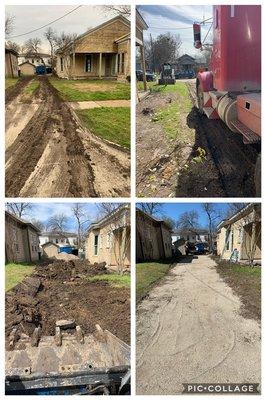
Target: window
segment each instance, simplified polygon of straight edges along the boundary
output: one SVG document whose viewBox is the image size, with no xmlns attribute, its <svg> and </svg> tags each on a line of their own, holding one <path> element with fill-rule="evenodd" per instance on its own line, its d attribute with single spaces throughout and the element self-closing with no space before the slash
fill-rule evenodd
<svg viewBox="0 0 266 400">
<path fill-rule="evenodd" d="M 32 59 L 32 63 L 34 64 L 34 59 Z"/>
<path fill-rule="evenodd" d="M 97 256 L 98 254 L 98 245 L 99 235 L 94 235 L 94 255 Z"/>
<path fill-rule="evenodd" d="M 55 243 L 58 244 L 59 242 L 58 238 L 57 240 L 56 238 Z"/>
<path fill-rule="evenodd" d="M 229 250 L 230 242 L 230 234 L 231 232 L 229 227 L 226 231 L 225 240 L 225 249 L 228 250 Z"/>
<path fill-rule="evenodd" d="M 60 66 L 62 72 L 63 70 L 63 59 L 61 56 L 60 61 Z"/>
<path fill-rule="evenodd" d="M 92 70 L 92 55 L 90 54 L 86 54 L 85 57 L 85 72 L 91 72 Z"/>
</svg>

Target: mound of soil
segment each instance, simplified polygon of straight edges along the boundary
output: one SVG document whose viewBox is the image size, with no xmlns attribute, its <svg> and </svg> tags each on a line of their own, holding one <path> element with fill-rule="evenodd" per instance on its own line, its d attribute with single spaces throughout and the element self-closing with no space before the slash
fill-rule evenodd
<svg viewBox="0 0 266 400">
<path fill-rule="evenodd" d="M 40 284 L 37 293 L 29 296 L 26 285 L 18 285 L 6 294 L 6 339 L 14 327 L 18 327 L 19 334 L 31 335 L 37 326 L 41 326 L 42 335 L 54 335 L 56 321 L 62 319 L 74 319 L 77 325 L 81 326 L 85 334 L 95 332 L 95 324 L 99 324 L 103 329 L 107 329 L 125 342 L 130 343 L 130 291 L 127 289 L 111 287 L 107 282 L 89 282 L 85 276 L 106 272 L 105 266 L 101 264 L 90 264 L 86 261 L 73 261 L 65 262 L 60 259 L 51 264 L 38 266 L 33 277 L 29 287 L 32 294 L 32 287 L 36 287 L 38 281 Z"/>
</svg>

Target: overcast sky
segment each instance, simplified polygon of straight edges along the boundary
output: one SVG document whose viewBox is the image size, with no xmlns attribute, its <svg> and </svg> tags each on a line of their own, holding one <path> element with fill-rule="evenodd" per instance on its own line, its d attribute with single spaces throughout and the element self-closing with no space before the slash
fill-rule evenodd
<svg viewBox="0 0 266 400">
<path fill-rule="evenodd" d="M 144 31 L 145 39 L 149 39 L 151 33 L 153 38 L 156 38 L 159 34 L 163 34 L 169 32 L 173 34 L 179 34 L 182 42 L 180 53 L 180 55 L 187 53 L 192 56 L 198 54 L 199 50 L 196 50 L 193 45 L 193 31 L 192 27 L 194 22 L 200 22 L 204 19 L 212 18 L 212 7 L 207 5 L 177 6 L 139 5 L 141 6 L 137 6 L 141 14 L 149 27 L 148 31 Z M 202 40 L 203 40 L 211 24 L 207 23 L 202 28 Z M 212 28 L 211 30 L 205 43 L 210 43 L 212 38 Z M 187 28 L 185 29 L 178 29 L 180 28 Z"/>
<path fill-rule="evenodd" d="M 5 7 L 6 15 L 10 15 L 14 17 L 14 30 L 9 36 L 14 36 L 19 35 L 40 27 L 62 16 L 77 7 L 77 5 L 69 5 L 65 6 L 59 5 L 50 6 L 38 5 L 32 5 L 28 6 L 24 5 L 10 5 Z M 63 31 L 67 33 L 74 33 L 81 34 L 90 28 L 94 27 L 114 17 L 114 14 L 106 12 L 101 6 L 87 6 L 83 5 L 83 6 L 67 16 L 51 25 L 58 33 Z M 43 40 L 42 51 L 48 51 L 49 47 L 43 36 L 43 34 L 46 28 L 43 29 L 31 34 L 16 38 L 11 38 L 9 39 L 16 42 L 21 45 L 28 39 L 32 37 L 37 37 Z M 7 35 L 6 40 L 9 40 Z"/>
</svg>

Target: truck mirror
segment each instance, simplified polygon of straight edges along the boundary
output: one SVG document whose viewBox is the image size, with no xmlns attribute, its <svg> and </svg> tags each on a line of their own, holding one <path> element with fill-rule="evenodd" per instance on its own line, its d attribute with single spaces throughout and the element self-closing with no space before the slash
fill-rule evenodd
<svg viewBox="0 0 266 400">
<path fill-rule="evenodd" d="M 194 23 L 193 26 L 194 43 L 194 47 L 198 49 L 200 49 L 202 47 L 201 38 L 201 25 L 196 23 Z"/>
</svg>

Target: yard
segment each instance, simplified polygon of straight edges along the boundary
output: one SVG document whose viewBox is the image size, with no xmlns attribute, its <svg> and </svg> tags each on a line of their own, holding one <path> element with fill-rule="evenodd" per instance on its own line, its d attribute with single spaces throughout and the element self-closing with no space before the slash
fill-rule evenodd
<svg viewBox="0 0 266 400">
<path fill-rule="evenodd" d="M 5 89 L 7 89 L 13 86 L 18 82 L 19 78 L 7 78 L 6 76 L 5 81 Z"/>
<path fill-rule="evenodd" d="M 22 264 L 14 263 L 10 263 L 5 265 L 5 290 L 8 291 L 14 287 L 19 283 L 27 276 L 32 274 L 34 270 L 34 266 L 23 263 Z"/>
<path fill-rule="evenodd" d="M 232 288 L 235 294 L 239 296 L 242 302 L 241 313 L 245 318 L 253 318 L 259 320 L 261 319 L 261 267 L 259 266 L 250 267 L 245 265 L 234 264 L 223 260 L 219 261 L 218 257 L 214 257 L 217 264 L 216 269 L 225 282 Z"/>
<path fill-rule="evenodd" d="M 170 262 L 165 262 L 148 262 L 140 263 L 136 264 L 136 296 L 137 302 L 141 300 L 145 297 L 155 284 L 159 282 L 169 271 L 174 265 Z"/>
<path fill-rule="evenodd" d="M 49 78 L 50 82 L 59 92 L 63 100 L 71 102 L 90 101 L 113 100 L 130 100 L 130 85 L 127 83 L 122 83 L 115 81 L 87 79 L 75 80 L 68 80 L 56 78 L 52 77 L 53 78 Z"/>
<path fill-rule="evenodd" d="M 93 133 L 98 136 L 102 138 L 115 143 L 119 145 L 128 149 L 130 148 L 130 108 L 124 107 L 102 107 L 92 109 L 80 110 L 76 111 L 78 115 L 81 119 L 86 127 Z"/>
</svg>

